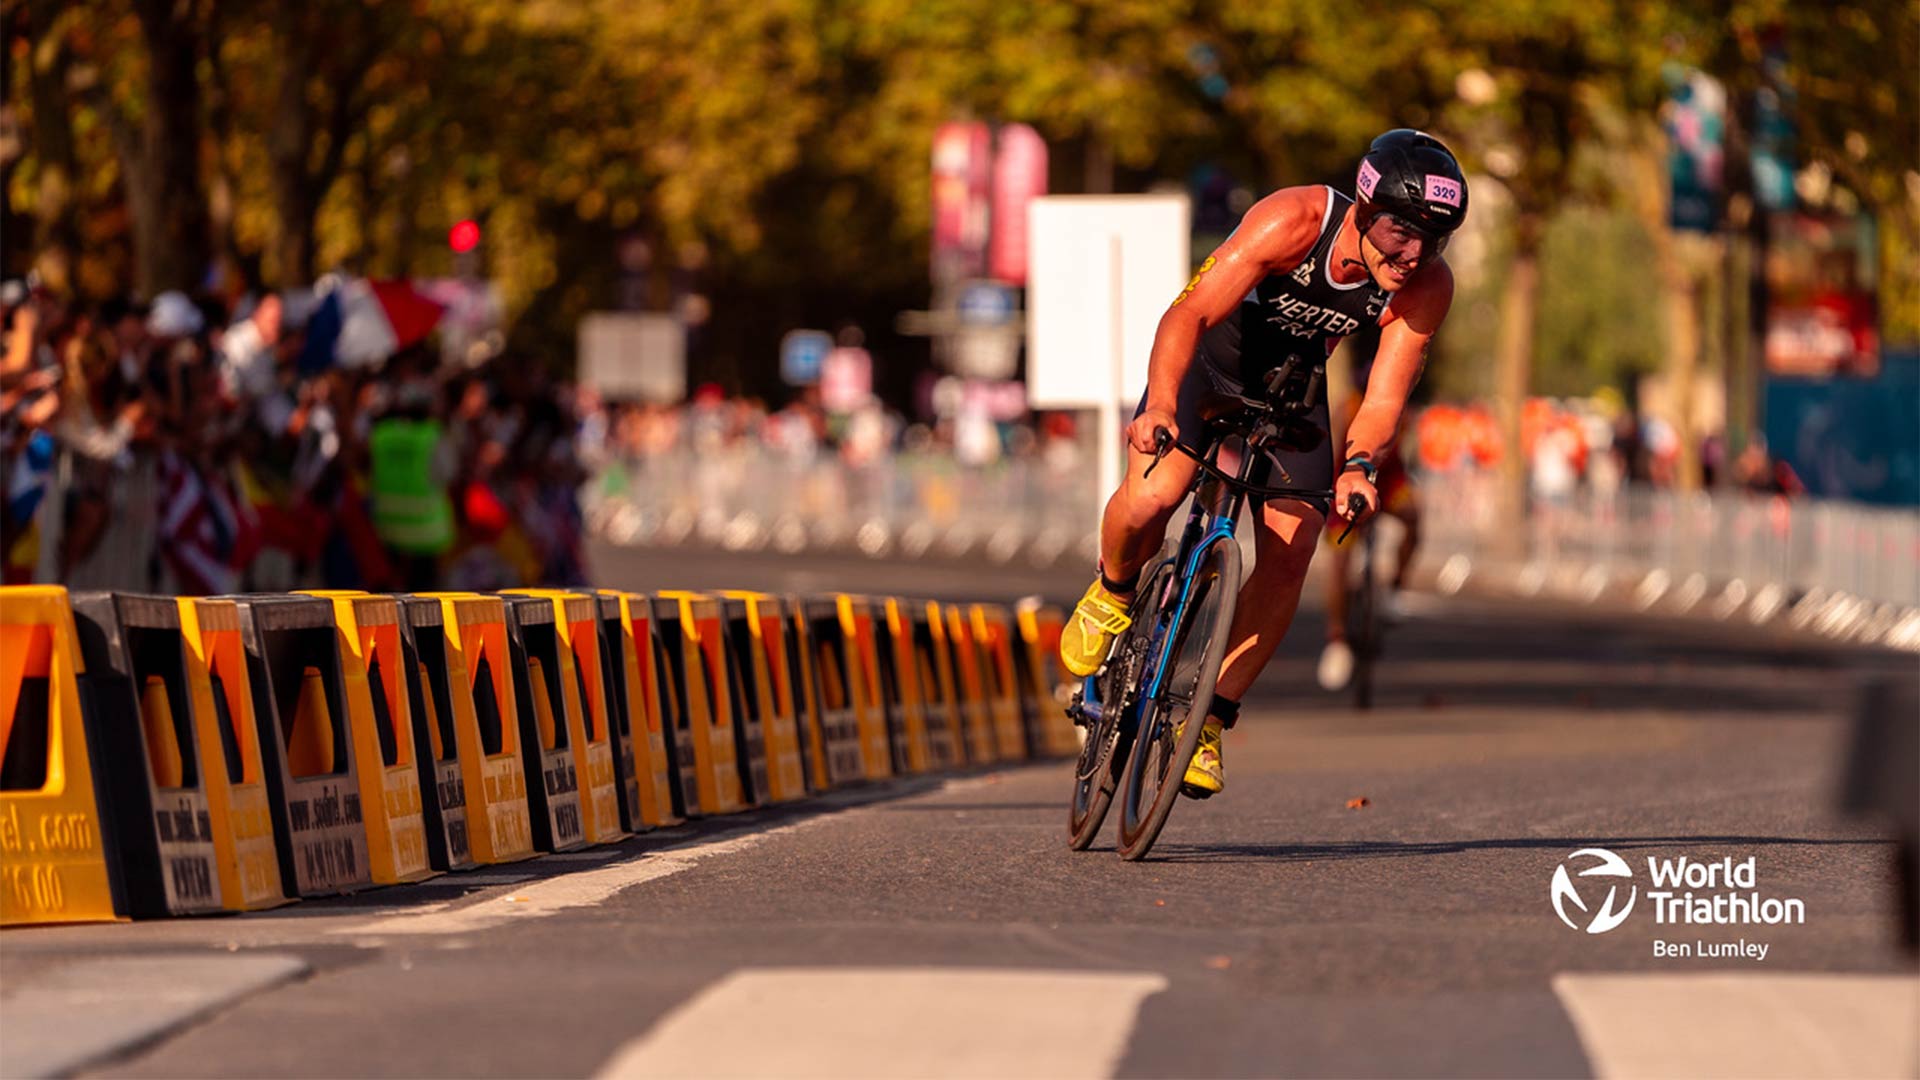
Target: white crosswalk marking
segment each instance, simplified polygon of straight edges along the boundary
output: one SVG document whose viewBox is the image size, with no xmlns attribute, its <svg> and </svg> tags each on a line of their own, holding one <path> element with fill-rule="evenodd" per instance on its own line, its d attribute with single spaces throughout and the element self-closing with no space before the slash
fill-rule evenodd
<svg viewBox="0 0 1920 1080">
<path fill-rule="evenodd" d="M 609 1080 L 644 1077 L 901 1077 L 928 1078 L 995 1077 L 1102 1078 L 1111 1076 L 1125 1050 L 1142 1002 L 1168 985 L 1159 974 L 951 968 L 799 968 L 741 970 L 727 976 L 662 1018 L 650 1032 L 622 1047 L 598 1074 Z"/>
<path fill-rule="evenodd" d="M 1892 975 L 1742 974 L 1652 975 L 1650 974 L 1559 974 L 1552 983 L 1574 1024 L 1596 1075 L 1609 1080 L 1650 1077 L 1843 1077 L 1911 1075 L 1920 1053 L 1920 979 Z"/>
</svg>

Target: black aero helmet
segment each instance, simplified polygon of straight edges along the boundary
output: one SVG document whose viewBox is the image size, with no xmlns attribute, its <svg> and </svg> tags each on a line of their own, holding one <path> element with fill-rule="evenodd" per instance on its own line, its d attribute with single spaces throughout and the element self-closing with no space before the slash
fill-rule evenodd
<svg viewBox="0 0 1920 1080">
<path fill-rule="evenodd" d="M 1377 136 L 1360 163 L 1356 180 L 1356 195 L 1368 211 L 1390 213 L 1408 223 L 1441 237 L 1451 233 L 1465 220 L 1468 201 L 1467 184 L 1458 162 L 1445 145 L 1429 134 L 1401 127 Z"/>
</svg>

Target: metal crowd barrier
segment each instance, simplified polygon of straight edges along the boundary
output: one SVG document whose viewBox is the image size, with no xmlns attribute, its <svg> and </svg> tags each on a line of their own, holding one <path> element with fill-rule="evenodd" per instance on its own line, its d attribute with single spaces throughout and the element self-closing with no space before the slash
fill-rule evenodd
<svg viewBox="0 0 1920 1080">
<path fill-rule="evenodd" d="M 1461 471 L 1418 478 L 1425 507 L 1425 559 L 1433 559 L 1442 591 L 1458 591 L 1471 579 L 1508 578 L 1521 594 L 1555 593 L 1590 602 L 1613 596 L 1648 612 L 1700 612 L 1762 624 L 1778 620 L 1840 639 L 1920 650 L 1920 512 L 1819 499 L 1718 492 L 1689 494 L 1635 487 L 1608 492 L 1585 488 L 1562 500 L 1533 499 L 1519 536 L 1499 520 L 1492 473 Z M 1003 565 L 1020 559 L 1040 568 L 1089 566 L 1097 556 L 1095 487 L 1091 462 L 1034 456 L 971 469 L 930 454 L 904 454 L 869 465 L 851 465 L 830 456 L 799 462 L 751 443 L 707 453 L 678 452 L 616 462 L 588 487 L 586 512 L 593 532 L 612 543 L 629 546 L 698 545 L 736 551 L 857 551 L 873 557 L 982 557 Z"/>
<path fill-rule="evenodd" d="M 1061 563 L 1090 564 L 1097 555 L 1096 503 L 1091 463 L 1052 462 L 1043 457 L 1012 459 L 980 468 L 963 467 L 943 455 L 903 454 L 872 465 L 851 465 L 829 456 L 803 462 L 747 444 L 696 454 L 685 450 L 613 463 L 587 488 L 586 511 L 593 531 L 614 543 L 631 546 L 699 545 L 733 551 L 857 551 L 873 557 L 985 557 L 1002 565 L 1023 559 L 1042 569 Z"/>
<path fill-rule="evenodd" d="M 1563 499 L 1531 499 L 1525 527 L 1517 538 L 1502 527 L 1496 512 L 1496 480 L 1491 474 L 1464 472 L 1421 476 L 1426 555 L 1441 567 L 1438 578 L 1442 591 L 1459 591 L 1474 574 L 1508 574 L 1521 594 L 1555 593 L 1590 602 L 1607 597 L 1625 599 L 1642 612 L 1704 612 L 1722 620 L 1740 618 L 1757 625 L 1779 622 L 1842 640 L 1920 650 L 1920 512 L 1815 498 L 1720 491 L 1685 493 L 1632 486 L 1608 493 L 1585 488 Z"/>
</svg>

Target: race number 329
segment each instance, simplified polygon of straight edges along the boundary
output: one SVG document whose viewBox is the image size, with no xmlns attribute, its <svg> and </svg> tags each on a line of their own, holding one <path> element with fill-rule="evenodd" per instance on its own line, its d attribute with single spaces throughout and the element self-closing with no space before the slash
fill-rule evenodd
<svg viewBox="0 0 1920 1080">
<path fill-rule="evenodd" d="M 1425 177 L 1424 196 L 1427 201 L 1439 203 L 1454 207 L 1460 207 L 1462 203 L 1462 189 L 1458 182 L 1445 177 L 1430 175 Z"/>
</svg>

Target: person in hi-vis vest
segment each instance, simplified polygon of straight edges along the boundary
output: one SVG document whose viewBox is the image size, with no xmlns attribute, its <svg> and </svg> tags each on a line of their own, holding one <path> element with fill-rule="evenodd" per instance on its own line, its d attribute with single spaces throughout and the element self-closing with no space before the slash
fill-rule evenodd
<svg viewBox="0 0 1920 1080">
<path fill-rule="evenodd" d="M 372 425 L 370 436 L 372 514 L 376 532 L 394 557 L 409 590 L 426 591 L 438 586 L 438 560 L 454 545 L 455 521 L 449 490 L 453 469 L 448 441 L 442 423 L 431 414 L 432 393 L 425 385 L 409 384 L 401 387 L 393 410 Z"/>
</svg>

